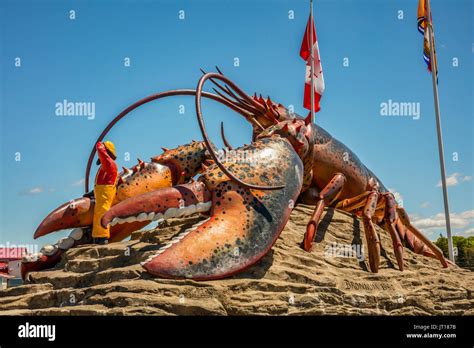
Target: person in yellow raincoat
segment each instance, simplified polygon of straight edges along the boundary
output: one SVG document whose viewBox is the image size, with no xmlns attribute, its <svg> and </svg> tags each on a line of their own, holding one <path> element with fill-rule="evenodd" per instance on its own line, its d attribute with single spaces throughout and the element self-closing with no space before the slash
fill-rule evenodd
<svg viewBox="0 0 474 348">
<path fill-rule="evenodd" d="M 118 174 L 117 166 L 115 162 L 116 156 L 115 147 L 113 143 L 109 141 L 105 141 L 104 143 L 98 142 L 96 147 L 99 158 L 97 162 L 100 166 L 95 179 L 94 193 L 95 199 L 94 213 L 92 231 L 93 244 L 107 244 L 110 236 L 109 227 L 105 228 L 101 226 L 101 218 L 110 208 L 115 197 Z"/>
</svg>

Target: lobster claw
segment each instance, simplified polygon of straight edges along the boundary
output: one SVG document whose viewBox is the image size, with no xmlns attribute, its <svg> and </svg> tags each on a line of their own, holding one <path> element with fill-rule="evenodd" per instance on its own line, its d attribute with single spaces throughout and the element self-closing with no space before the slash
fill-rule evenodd
<svg viewBox="0 0 474 348">
<path fill-rule="evenodd" d="M 28 254 L 23 257 L 21 265 L 21 273 L 23 280 L 31 272 L 35 272 L 54 267 L 61 259 L 64 253 L 69 249 L 78 245 L 86 244 L 92 241 L 91 229 L 75 228 L 77 229 L 72 230 L 68 237 L 64 237 L 58 240 L 58 241 L 55 245 L 47 244 L 41 248 L 40 252 L 33 254 Z"/>
<path fill-rule="evenodd" d="M 171 242 L 160 249 L 142 265 L 148 272 L 156 276 L 167 278 L 190 278 L 196 280 L 208 280 L 224 278 L 240 272 L 254 264 L 267 254 L 279 236 L 287 222 L 295 201 L 301 189 L 303 168 L 302 163 L 293 150 L 286 152 L 284 148 L 273 154 L 279 155 L 280 159 L 270 155 L 269 160 L 274 163 L 278 162 L 275 168 L 286 168 L 280 171 L 275 169 L 271 175 L 276 183 L 283 181 L 289 183 L 284 189 L 267 191 L 244 188 L 237 182 L 225 180 L 214 186 L 210 184 L 216 173 L 210 177 L 205 174 L 204 178 L 212 192 L 212 202 L 210 218 L 195 225 L 174 238 Z M 262 166 L 270 168 L 270 164 L 260 157 Z M 268 153 L 273 151 L 272 147 L 263 148 Z"/>
<path fill-rule="evenodd" d="M 224 182 L 217 187 L 213 194 L 211 213 L 211 217 L 203 222 L 197 224 L 176 237 L 142 265 L 148 272 L 156 276 L 168 278 L 191 278 L 195 280 L 205 280 L 218 279 L 230 276 L 243 270 L 254 264 L 267 254 L 279 236 L 288 219 L 291 209 L 283 191 L 274 191 L 266 193 L 261 198 L 257 198 L 251 190 L 241 190 L 238 184 L 231 182 Z"/>
<path fill-rule="evenodd" d="M 68 229 L 79 227 L 90 226 L 93 219 L 94 201 L 87 197 L 82 197 L 64 204 L 60 206 L 47 215 L 45 219 L 39 225 L 34 234 L 34 238 L 36 239 L 40 237 L 59 230 Z"/>
<path fill-rule="evenodd" d="M 28 256 L 28 259 L 22 260 L 21 267 L 21 273 L 22 279 L 26 279 L 27 275 L 31 272 L 35 272 L 54 267 L 58 263 L 59 263 L 61 259 L 63 254 L 63 250 L 58 250 L 55 254 L 51 255 L 45 255 L 40 253 L 35 255 Z"/>
<path fill-rule="evenodd" d="M 254 264 L 268 252 L 280 234 L 287 222 L 292 208 L 300 192 L 303 181 L 303 163 L 288 141 L 280 138 L 270 138 L 237 150 L 254 153 L 255 162 L 247 162 L 234 166 L 236 175 L 253 177 L 257 185 L 269 185 L 288 182 L 283 188 L 275 190 L 264 190 L 246 187 L 239 183 L 226 177 L 217 166 L 210 167 L 196 182 L 163 188 L 126 199 L 115 205 L 102 217 L 101 224 L 105 227 L 109 225 L 113 227 L 138 221 L 142 222 L 187 216 L 197 213 L 211 213 L 209 218 L 196 224 L 189 229 L 176 236 L 141 265 L 150 273 L 163 278 L 206 280 L 223 278 L 241 271 Z M 266 174 L 257 176 L 263 169 Z"/>
</svg>

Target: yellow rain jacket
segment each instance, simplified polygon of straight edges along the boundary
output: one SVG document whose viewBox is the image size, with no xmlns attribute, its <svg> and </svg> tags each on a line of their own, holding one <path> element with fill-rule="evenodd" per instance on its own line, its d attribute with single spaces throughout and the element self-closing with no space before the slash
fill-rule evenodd
<svg viewBox="0 0 474 348">
<path fill-rule="evenodd" d="M 101 217 L 110 209 L 116 194 L 116 186 L 118 175 L 117 165 L 107 151 L 107 150 L 115 156 L 115 152 L 113 144 L 110 142 L 106 142 L 103 144 L 99 142 L 96 146 L 101 165 L 96 176 L 94 190 L 95 201 L 93 222 L 92 237 L 95 238 L 110 238 L 110 232 L 109 227 L 103 228 L 101 224 Z"/>
</svg>

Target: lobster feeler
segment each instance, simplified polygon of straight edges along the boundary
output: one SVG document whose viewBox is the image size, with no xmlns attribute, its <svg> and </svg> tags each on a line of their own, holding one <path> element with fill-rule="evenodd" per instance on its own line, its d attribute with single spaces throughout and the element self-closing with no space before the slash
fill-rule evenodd
<svg viewBox="0 0 474 348">
<path fill-rule="evenodd" d="M 140 100 L 127 107 L 110 122 L 97 139 L 95 143 L 102 141 L 112 127 L 121 119 L 138 107 L 151 101 L 172 96 L 196 95 L 196 91 L 192 89 L 178 89 L 176 90 L 171 90 L 151 95 Z M 207 92 L 202 92 L 204 97 L 215 100 L 225 105 L 245 117 L 251 123 L 253 115 L 239 105 L 220 96 Z M 86 168 L 85 181 L 85 193 L 89 192 L 89 180 L 91 167 L 96 152 L 95 145 L 91 151 Z"/>
<path fill-rule="evenodd" d="M 221 124 L 221 137 L 225 146 L 229 149 L 232 150 L 233 148 L 228 141 L 225 135 L 224 129 L 224 125 L 222 121 Z"/>
<path fill-rule="evenodd" d="M 201 77 L 196 88 L 196 113 L 202 135 L 207 149 L 213 159 L 220 170 L 226 174 L 231 179 L 246 188 L 258 190 L 278 190 L 283 189 L 286 185 L 268 186 L 255 185 L 244 182 L 238 178 L 225 167 L 219 159 L 214 150 L 205 128 L 205 127 L 201 110 L 201 96 L 203 92 L 202 89 L 206 80 L 212 78 L 219 79 L 227 83 L 233 88 L 245 99 L 252 100 L 231 81 L 221 74 L 213 73 L 207 73 Z"/>
</svg>

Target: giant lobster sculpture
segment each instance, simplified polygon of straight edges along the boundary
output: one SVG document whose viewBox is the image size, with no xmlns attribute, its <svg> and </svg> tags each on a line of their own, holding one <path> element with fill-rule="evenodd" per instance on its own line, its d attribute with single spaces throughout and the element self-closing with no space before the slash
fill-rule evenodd
<svg viewBox="0 0 474 348">
<path fill-rule="evenodd" d="M 250 97 L 219 71 L 216 73 L 204 73 L 195 90 L 175 90 L 153 95 L 134 104 L 122 112 L 113 123 L 135 108 L 149 101 L 175 95 L 195 95 L 197 117 L 204 141 L 187 144 L 164 152 L 147 163 L 140 160 L 136 166 L 121 173 L 113 206 L 102 218 L 102 226 L 111 225 L 111 242 L 122 240 L 154 220 L 186 216 L 198 213 L 205 214 L 209 217 L 177 236 L 141 265 L 150 273 L 158 277 L 204 280 L 223 278 L 241 271 L 254 264 L 270 250 L 285 226 L 296 201 L 315 205 L 314 213 L 308 223 L 302 246 L 306 251 L 310 252 L 324 207 L 331 207 L 352 213 L 362 218 L 367 242 L 370 270 L 378 273 L 380 258 L 380 241 L 374 225 L 382 226 L 390 234 L 399 269 L 403 270 L 403 250 L 405 245 L 416 253 L 436 258 L 447 268 L 447 261 L 440 250 L 411 223 L 407 214 L 381 182 L 358 158 L 351 150 L 323 129 L 311 123 L 309 119 L 292 114 L 283 105 L 256 96 Z M 89 242 L 90 236 L 86 231 L 92 224 L 94 199 L 86 196 L 64 204 L 50 213 L 39 226 L 34 238 L 62 229 L 75 228 L 69 237 L 63 238 L 56 244 L 44 246 L 39 254 L 27 256 L 23 261 L 23 274 L 51 267 L 60 261 L 62 254 L 71 247 Z M 201 109 L 201 97 L 210 98 L 225 105 L 240 114 L 253 125 L 252 144 L 231 150 L 233 154 L 246 161 L 236 161 L 217 153 L 206 132 Z M 214 83 L 216 94 L 202 91 L 207 79 Z M 231 147 L 225 138 L 222 127 L 222 136 L 228 153 Z M 87 171 L 94 155 L 92 152 Z"/>
</svg>

